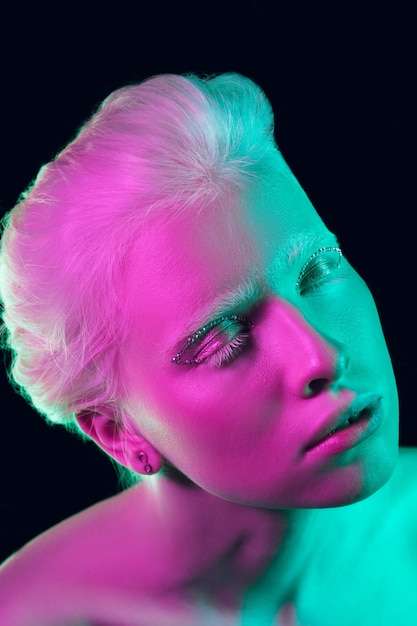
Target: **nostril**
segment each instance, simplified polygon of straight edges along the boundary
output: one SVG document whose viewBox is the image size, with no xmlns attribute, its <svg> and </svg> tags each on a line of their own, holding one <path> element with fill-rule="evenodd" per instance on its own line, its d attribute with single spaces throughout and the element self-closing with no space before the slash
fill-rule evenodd
<svg viewBox="0 0 417 626">
<path fill-rule="evenodd" d="M 317 395 L 328 388 L 330 383 L 330 380 L 326 378 L 318 378 L 310 381 L 307 386 L 306 393 L 307 396 L 313 396 Z"/>
</svg>

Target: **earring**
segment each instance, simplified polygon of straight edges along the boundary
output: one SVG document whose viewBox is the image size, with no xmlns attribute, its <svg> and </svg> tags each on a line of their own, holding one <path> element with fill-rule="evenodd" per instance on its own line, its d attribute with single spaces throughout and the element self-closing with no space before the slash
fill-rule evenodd
<svg viewBox="0 0 417 626">
<path fill-rule="evenodd" d="M 153 469 L 151 465 L 148 462 L 148 460 L 147 455 L 143 452 L 139 452 L 138 457 L 139 461 L 144 464 L 144 469 L 145 473 L 149 474 L 152 473 Z"/>
</svg>

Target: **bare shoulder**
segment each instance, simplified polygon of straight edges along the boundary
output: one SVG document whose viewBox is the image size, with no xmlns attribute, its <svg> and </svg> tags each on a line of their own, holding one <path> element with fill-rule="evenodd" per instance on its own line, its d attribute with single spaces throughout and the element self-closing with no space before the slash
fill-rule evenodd
<svg viewBox="0 0 417 626">
<path fill-rule="evenodd" d="M 161 546 L 161 536 L 155 533 L 155 516 L 147 515 L 141 491 L 127 490 L 108 500 L 101 502 L 55 526 L 35 539 L 6 561 L 0 569 L 0 624 L 10 626 L 92 626 L 96 624 L 114 624 L 126 626 L 143 626 L 150 623 L 157 623 L 163 626 L 177 626 L 170 615 L 163 611 L 155 600 L 158 591 L 153 580 L 163 579 L 164 571 L 161 563 L 154 558 Z M 135 517 L 135 510 L 140 512 L 140 525 Z M 157 568 L 150 567 L 153 562 L 157 562 Z M 188 623 L 181 618 L 178 624 Z M 144 563 L 146 563 L 146 576 L 144 576 Z"/>
<path fill-rule="evenodd" d="M 114 515 L 118 508 L 118 495 L 114 498 L 101 502 L 55 526 L 34 539 L 4 562 L 0 569 L 0 624 L 11 626 L 37 626 L 85 624 L 81 616 L 90 612 L 95 595 L 95 580 L 103 565 L 102 556 L 108 554 L 110 546 L 114 545 L 116 539 L 110 535 L 112 528 L 117 528 L 114 523 Z M 80 616 L 74 613 L 74 606 L 78 607 Z"/>
<path fill-rule="evenodd" d="M 46 626 L 55 622 L 59 624 L 71 623 L 70 616 L 66 614 L 66 598 L 70 596 L 68 592 L 69 574 L 69 567 L 65 555 L 68 541 L 76 543 L 80 527 L 88 524 L 84 512 L 61 523 L 38 536 L 6 560 L 0 567 L 0 623 L 12 626 Z"/>
</svg>

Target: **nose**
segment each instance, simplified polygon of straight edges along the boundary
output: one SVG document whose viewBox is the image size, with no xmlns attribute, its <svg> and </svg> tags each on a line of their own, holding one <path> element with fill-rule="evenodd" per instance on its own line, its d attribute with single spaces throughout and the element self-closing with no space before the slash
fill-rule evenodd
<svg viewBox="0 0 417 626">
<path fill-rule="evenodd" d="M 290 394 L 300 397 L 308 397 L 317 395 L 326 390 L 336 388 L 348 367 L 349 360 L 344 345 L 335 338 L 331 337 L 321 330 L 317 330 L 303 315 L 296 307 L 284 301 L 278 301 L 276 313 L 279 319 L 275 319 L 274 339 L 276 338 L 276 349 L 280 354 L 282 376 L 281 379 Z"/>
</svg>

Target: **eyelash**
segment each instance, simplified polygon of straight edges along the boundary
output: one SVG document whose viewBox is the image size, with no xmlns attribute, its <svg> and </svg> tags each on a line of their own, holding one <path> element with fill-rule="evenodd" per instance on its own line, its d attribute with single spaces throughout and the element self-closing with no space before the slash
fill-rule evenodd
<svg viewBox="0 0 417 626">
<path fill-rule="evenodd" d="M 200 329 L 189 338 L 181 350 L 173 357 L 172 362 L 179 365 L 198 365 L 202 363 L 207 363 L 215 367 L 219 367 L 234 360 L 241 352 L 248 342 L 251 328 L 253 328 L 253 324 L 245 318 L 236 315 L 219 317 Z M 234 332 L 234 336 L 221 346 L 208 355 L 199 358 L 199 354 L 203 353 L 223 334 L 231 330 Z M 186 352 L 194 346 L 201 346 L 193 358 L 186 358 Z M 210 331 L 219 327 L 219 331 L 210 338 Z M 208 341 L 204 343 L 203 341 L 199 344 L 199 340 L 203 340 L 205 337 L 209 337 Z M 225 327 L 221 328 L 222 323 Z"/>
<path fill-rule="evenodd" d="M 317 290 L 321 285 L 325 277 L 332 273 L 335 270 L 340 268 L 343 255 L 342 250 L 338 247 L 322 247 L 310 256 L 306 263 L 302 267 L 296 282 L 296 289 L 299 291 L 300 295 Z M 338 253 L 337 262 L 328 258 L 321 256 L 326 253 Z"/>
<path fill-rule="evenodd" d="M 198 365 L 202 363 L 207 363 L 215 367 L 219 367 L 233 361 L 243 350 L 248 342 L 253 324 L 245 318 L 236 315 L 220 317 L 204 326 L 192 335 L 181 349 L 172 359 L 172 363 L 180 365 Z M 312 254 L 301 269 L 296 282 L 296 288 L 302 296 L 306 291 L 313 292 L 320 286 L 323 279 L 335 269 L 339 269 L 343 255 L 340 247 L 322 247 Z M 230 326 L 236 332 L 226 343 L 209 354 L 199 358 L 199 354 L 203 353 L 223 334 L 230 330 Z M 338 253 L 338 259 L 335 263 L 321 257 L 323 253 Z M 187 358 L 186 354 L 189 349 L 200 346 L 195 357 Z M 210 332 L 223 324 L 226 325 L 204 343 L 204 338 L 209 337 Z M 312 283 L 302 286 L 316 272 L 320 272 Z"/>
</svg>

